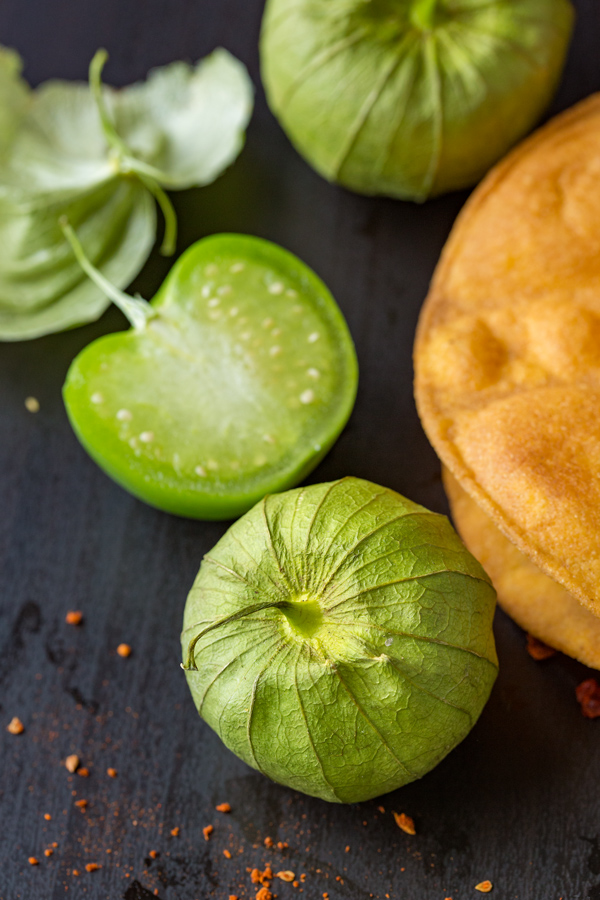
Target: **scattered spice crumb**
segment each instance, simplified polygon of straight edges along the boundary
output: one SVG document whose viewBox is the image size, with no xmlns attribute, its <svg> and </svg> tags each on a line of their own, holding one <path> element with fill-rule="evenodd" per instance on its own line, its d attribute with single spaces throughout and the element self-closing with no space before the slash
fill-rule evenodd
<svg viewBox="0 0 600 900">
<path fill-rule="evenodd" d="M 74 876 L 79 876 L 80 874 L 79 870 L 75 869 L 73 869 L 72 874 Z"/>
<path fill-rule="evenodd" d="M 170 834 L 174 837 L 178 837 L 180 832 L 180 828 L 181 827 L 177 826 L 173 828 L 172 828 L 170 832 Z"/>
<path fill-rule="evenodd" d="M 89 873 L 96 871 L 102 868 L 102 866 L 96 863 L 92 862 L 85 865 L 85 870 Z"/>
<path fill-rule="evenodd" d="M 225 803 L 218 804 L 215 808 L 216 808 L 216 811 L 223 813 L 227 813 L 231 812 L 231 808 L 230 804 L 225 802 Z"/>
<path fill-rule="evenodd" d="M 122 657 L 126 658 L 130 656 L 132 652 L 131 646 L 125 643 L 120 643 L 117 648 L 117 654 Z"/>
<path fill-rule="evenodd" d="M 475 885 L 475 890 L 484 893 L 488 893 L 492 891 L 493 887 L 491 881 L 485 880 Z"/>
<path fill-rule="evenodd" d="M 304 873 L 303 872 L 300 876 L 300 880 L 301 882 L 305 882 L 306 878 L 306 874 Z"/>
<path fill-rule="evenodd" d="M 70 754 L 66 759 L 64 764 L 67 770 L 72 774 L 76 772 L 80 765 L 80 760 L 77 754 Z"/>
<path fill-rule="evenodd" d="M 28 859 L 29 864 L 33 866 L 35 866 L 39 864 L 39 860 L 35 857 L 31 856 Z"/>
<path fill-rule="evenodd" d="M 385 813 L 385 809 L 384 806 L 381 805 L 377 807 L 378 811 L 383 814 Z"/>
<path fill-rule="evenodd" d="M 116 778 L 118 773 L 116 769 L 111 767 L 110 767 L 105 771 L 107 771 L 107 775 L 112 778 Z"/>
<path fill-rule="evenodd" d="M 8 725 L 6 730 L 10 733 L 14 735 L 18 735 L 24 732 L 25 729 L 23 724 L 17 716 L 13 717 Z"/>
<path fill-rule="evenodd" d="M 46 848 L 48 849 L 44 850 L 44 854 L 47 858 L 48 857 L 52 856 L 53 852 L 54 852 L 52 848 Z"/>
<path fill-rule="evenodd" d="M 158 858 L 159 854 L 158 851 L 154 850 L 150 850 L 149 853 L 150 858 L 154 859 Z"/>
<path fill-rule="evenodd" d="M 275 876 L 285 882 L 293 882 L 295 879 L 295 873 L 289 870 L 285 870 L 276 873 Z"/>
<path fill-rule="evenodd" d="M 87 807 L 88 803 L 89 802 L 85 799 L 80 799 L 75 801 L 75 805 L 78 807 L 83 810 Z"/>
<path fill-rule="evenodd" d="M 211 834 L 213 833 L 214 829 L 213 825 L 208 825 L 202 829 L 205 841 L 209 841 L 210 839 Z"/>
<path fill-rule="evenodd" d="M 270 848 L 272 848 L 274 844 L 273 840 L 270 836 L 266 836 L 268 837 L 265 837 L 264 842 L 265 847 Z"/>
<path fill-rule="evenodd" d="M 81 624 L 83 620 L 83 615 L 81 611 L 68 611 L 65 617 L 65 621 L 67 624 L 77 626 Z"/>
<path fill-rule="evenodd" d="M 584 717 L 592 719 L 600 716 L 600 687 L 595 678 L 589 678 L 580 683 L 576 689 L 576 698 L 581 707 L 581 711 Z"/>
<path fill-rule="evenodd" d="M 236 895 L 229 895 L 229 900 L 239 900 L 238 896 Z"/>
<path fill-rule="evenodd" d="M 329 900 L 329 894 L 326 892 L 325 892 L 322 894 L 323 900 Z"/>
<path fill-rule="evenodd" d="M 287 842 L 283 842 L 279 841 L 278 843 L 277 841 L 277 848 L 280 850 L 288 849 L 289 848 L 289 844 Z"/>
<path fill-rule="evenodd" d="M 48 821 L 50 821 L 52 818 L 51 814 L 47 813 L 45 814 L 44 815 L 44 819 Z"/>
<path fill-rule="evenodd" d="M 406 833 L 410 835 L 415 835 L 416 833 L 414 822 L 412 818 L 403 813 L 399 813 L 393 812 L 394 818 L 398 827 Z"/>
<path fill-rule="evenodd" d="M 294 888 L 298 888 L 300 883 L 299 881 L 295 880 L 294 879 L 293 883 L 292 883 Z"/>
<path fill-rule="evenodd" d="M 226 850 L 223 850 L 223 854 L 227 859 L 231 859 L 231 853 L 228 849 L 224 849 Z"/>
<path fill-rule="evenodd" d="M 350 852 L 350 847 L 348 844 L 345 848 L 345 852 L 347 853 Z"/>
<path fill-rule="evenodd" d="M 52 847 L 56 849 L 58 847 L 58 843 L 57 842 L 53 842 L 52 845 Z"/>
<path fill-rule="evenodd" d="M 26 409 L 31 413 L 35 413 L 39 412 L 40 408 L 40 404 L 37 398 L 31 396 L 27 396 L 24 402 Z"/>
<path fill-rule="evenodd" d="M 273 895 L 267 887 L 261 887 L 258 891 L 256 895 L 256 900 L 273 900 Z"/>
<path fill-rule="evenodd" d="M 89 769 L 86 767 L 81 767 L 77 770 L 77 774 L 82 777 L 88 777 L 90 773 L 89 774 Z"/>
<path fill-rule="evenodd" d="M 532 635 L 528 633 L 526 636 L 527 640 L 527 651 L 532 658 L 538 661 L 547 659 L 555 655 L 557 651 Z"/>
</svg>

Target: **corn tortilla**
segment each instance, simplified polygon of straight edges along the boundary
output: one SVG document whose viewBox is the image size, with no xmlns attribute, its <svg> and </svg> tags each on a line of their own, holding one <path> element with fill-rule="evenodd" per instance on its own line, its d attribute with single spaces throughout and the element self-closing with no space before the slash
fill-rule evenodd
<svg viewBox="0 0 600 900">
<path fill-rule="evenodd" d="M 502 534 L 486 514 L 448 471 L 443 470 L 444 484 L 448 497 L 455 526 L 469 550 L 480 562 L 491 578 L 497 592 L 499 605 L 521 627 L 550 646 L 596 669 L 600 669 L 600 620 L 562 587 L 539 569 Z"/>
<path fill-rule="evenodd" d="M 464 206 L 445 247 L 420 318 L 415 347 L 415 394 L 423 426 L 444 464 L 500 531 L 543 571 L 599 616 L 600 612 L 600 95 L 594 95 L 556 118 L 515 149 L 486 178 Z"/>
</svg>

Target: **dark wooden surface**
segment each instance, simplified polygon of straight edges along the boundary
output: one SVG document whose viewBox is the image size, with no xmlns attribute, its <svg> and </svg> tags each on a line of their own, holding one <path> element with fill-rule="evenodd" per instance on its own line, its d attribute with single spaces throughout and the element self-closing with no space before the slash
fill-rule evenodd
<svg viewBox="0 0 600 900">
<path fill-rule="evenodd" d="M 196 715 L 179 664 L 179 633 L 184 601 L 202 557 L 226 526 L 187 521 L 159 513 L 134 500 L 105 477 L 79 447 L 67 423 L 59 391 L 73 355 L 96 336 L 124 326 L 120 315 L 112 310 L 96 325 L 27 343 L 0 345 L 0 900 L 56 900 L 65 896 L 115 900 L 158 897 L 167 900 L 255 896 L 245 867 L 265 864 L 306 874 L 302 898 L 424 900 L 477 898 L 474 884 L 490 878 L 497 900 L 600 900 L 600 723 L 582 719 L 573 691 L 588 670 L 561 656 L 539 665 L 525 654 L 523 634 L 500 613 L 496 627 L 501 673 L 483 717 L 465 742 L 425 779 L 378 801 L 351 807 L 331 806 L 272 784 L 232 756 Z M 179 58 L 197 59 L 221 43 L 246 62 L 257 86 L 257 108 L 241 159 L 215 186 L 176 196 L 181 225 L 180 250 L 203 234 L 236 229 L 274 239 L 300 255 L 327 281 L 344 311 L 357 344 L 361 373 L 358 403 L 347 430 L 310 480 L 314 482 L 352 473 L 388 485 L 435 509 L 445 510 L 437 460 L 420 428 L 411 394 L 411 347 L 417 315 L 439 252 L 465 195 L 454 195 L 419 206 L 356 196 L 326 184 L 298 158 L 266 108 L 259 81 L 257 46 L 262 0 L 4 0 L 0 6 L 0 40 L 24 54 L 26 75 L 33 84 L 52 76 L 84 79 L 91 54 L 102 44 L 112 53 L 105 78 L 119 85 L 144 76 L 149 67 Z M 554 104 L 555 111 L 600 88 L 600 12 L 597 0 L 577 0 L 578 24 L 564 80 Z M 150 297 L 170 265 L 155 254 L 134 287 Z M 413 815 L 419 833 L 412 838 L 395 828 L 391 809 Z M 91 776 L 70 776 L 61 763 L 69 753 L 78 753 Z M 63 619 L 68 609 L 82 609 L 86 620 L 82 628 L 67 627 Z M 15 738 L 4 727 L 15 714 L 24 721 L 26 732 Z M 26 395 L 39 397 L 42 410 L 34 416 L 23 407 Z M 276 880 L 278 898 L 293 898 L 299 890 Z M 266 836 L 290 844 L 285 851 L 264 849 Z M 121 659 L 114 650 L 124 640 L 134 648 L 130 659 Z M 216 802 L 230 802 L 229 817 L 214 812 Z M 216 829 L 207 844 L 201 829 L 212 822 Z M 80 797 L 89 800 L 85 814 L 73 805 Z M 87 874 L 87 862 L 101 863 L 103 869 Z M 58 845 L 49 859 L 42 851 L 54 842 Z M 110 765 L 119 771 L 115 780 L 104 774 Z"/>
</svg>

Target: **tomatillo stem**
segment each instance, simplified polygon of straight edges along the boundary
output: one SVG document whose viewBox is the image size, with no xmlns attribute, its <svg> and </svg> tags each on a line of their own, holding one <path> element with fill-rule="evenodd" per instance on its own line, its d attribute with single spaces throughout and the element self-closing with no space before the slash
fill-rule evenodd
<svg viewBox="0 0 600 900">
<path fill-rule="evenodd" d="M 177 217 L 171 201 L 161 186 L 160 181 L 168 185 L 169 176 L 152 166 L 137 159 L 118 133 L 107 106 L 101 77 L 104 66 L 108 58 L 107 50 L 101 49 L 95 53 L 89 68 L 89 78 L 90 86 L 99 114 L 106 139 L 116 152 L 118 168 L 122 173 L 132 172 L 153 195 L 159 204 L 165 220 L 164 236 L 160 251 L 163 255 L 170 256 L 175 252 L 177 233 Z"/>
<path fill-rule="evenodd" d="M 181 666 L 185 671 L 192 670 L 197 670 L 194 652 L 197 642 L 204 636 L 211 631 L 220 626 L 260 611 L 266 609 L 282 609 L 290 606 L 289 601 L 283 600 L 272 602 L 265 602 L 246 607 L 241 610 L 213 623 L 201 631 L 190 643 L 188 649 L 188 653 L 185 665 L 181 664 Z"/>
<path fill-rule="evenodd" d="M 76 258 L 81 267 L 88 276 L 119 308 L 127 318 L 134 329 L 141 330 L 145 328 L 147 321 L 157 315 L 152 306 L 141 298 L 134 298 L 120 290 L 107 279 L 89 260 L 75 232 L 69 223 L 66 216 L 61 216 L 59 224 L 66 238 L 69 242 Z"/>
<path fill-rule="evenodd" d="M 415 0 L 410 10 L 410 18 L 412 25 L 423 31 L 431 31 L 435 23 L 435 12 L 438 4 L 438 0 Z"/>
</svg>

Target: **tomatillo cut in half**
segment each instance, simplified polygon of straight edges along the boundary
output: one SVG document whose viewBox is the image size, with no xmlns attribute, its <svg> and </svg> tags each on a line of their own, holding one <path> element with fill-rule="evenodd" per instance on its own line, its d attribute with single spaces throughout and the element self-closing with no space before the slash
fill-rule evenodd
<svg viewBox="0 0 600 900">
<path fill-rule="evenodd" d="M 497 675 L 497 661 L 492 630 L 495 596 L 491 582 L 444 516 L 433 513 L 388 489 L 355 477 L 267 496 L 232 526 L 205 558 L 187 600 L 182 637 L 183 665 L 197 711 L 235 754 L 270 778 L 292 788 L 334 802 L 358 802 L 388 792 L 424 775 L 464 738 L 477 720 Z"/>
<path fill-rule="evenodd" d="M 63 392 L 68 416 L 79 440 L 104 471 L 135 496 L 164 511 L 201 519 L 226 519 L 241 515 L 268 492 L 284 489 L 300 482 L 328 451 L 346 423 L 355 401 L 358 372 L 353 342 L 342 314 L 324 283 L 296 257 L 275 244 L 254 237 L 231 234 L 214 235 L 197 242 L 182 255 L 150 304 L 116 290 L 89 264 L 71 227 L 62 225 L 83 267 L 125 312 L 134 328 L 97 339 L 79 354 L 69 369 Z"/>
</svg>

